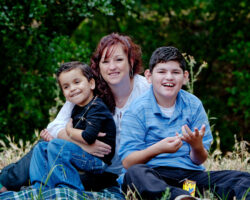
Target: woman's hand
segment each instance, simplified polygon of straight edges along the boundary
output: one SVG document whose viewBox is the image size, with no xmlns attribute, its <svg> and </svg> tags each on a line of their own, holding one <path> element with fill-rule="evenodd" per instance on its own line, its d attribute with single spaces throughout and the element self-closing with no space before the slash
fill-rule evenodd
<svg viewBox="0 0 250 200">
<path fill-rule="evenodd" d="M 73 138 L 72 135 L 77 135 L 73 132 L 77 131 L 81 131 L 80 132 L 83 130 L 73 128 L 72 119 L 67 123 L 66 128 L 66 129 L 60 131 L 58 137 L 62 139 L 65 139 L 74 143 L 81 147 L 82 149 L 90 154 L 95 155 L 93 156 L 103 157 L 111 152 L 111 146 L 110 146 L 107 144 L 98 140 L 97 140 L 92 144 L 90 145 L 84 142 L 80 134 L 81 140 L 74 140 L 74 136 Z M 105 133 L 101 133 L 101 131 L 98 135 L 98 137 L 103 137 L 107 134 Z"/>
<path fill-rule="evenodd" d="M 40 133 L 40 137 L 45 141 L 49 141 L 48 142 L 53 139 L 55 138 L 51 135 L 50 134 L 47 129 L 43 129 Z"/>
<path fill-rule="evenodd" d="M 101 157 L 105 157 L 104 156 L 109 154 L 111 151 L 111 146 L 110 146 L 107 144 L 98 140 L 96 140 L 93 144 L 89 145 L 84 145 L 86 144 L 81 145 L 82 148 L 89 153 L 95 156 Z M 103 137 L 107 134 L 99 132 L 98 137 Z"/>
<path fill-rule="evenodd" d="M 111 152 L 111 147 L 108 145 L 98 140 L 96 140 L 93 144 L 89 145 L 89 144 L 83 142 L 83 141 L 81 142 L 74 140 L 70 137 L 69 137 L 67 132 L 66 129 L 64 129 L 60 131 L 58 135 L 58 138 L 64 139 L 74 143 L 81 147 L 82 149 L 90 154 L 95 155 L 93 156 L 103 157 Z M 107 134 L 103 133 L 99 133 L 98 136 L 99 137 L 103 137 Z M 69 125 L 70 127 L 70 123 L 68 123 Z"/>
</svg>

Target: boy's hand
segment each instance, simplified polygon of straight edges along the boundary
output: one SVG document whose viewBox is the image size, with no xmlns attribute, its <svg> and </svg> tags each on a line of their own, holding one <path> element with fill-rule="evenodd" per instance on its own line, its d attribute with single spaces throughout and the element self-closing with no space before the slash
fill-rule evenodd
<svg viewBox="0 0 250 200">
<path fill-rule="evenodd" d="M 200 132 L 196 127 L 194 132 L 191 131 L 187 125 L 186 125 L 182 127 L 182 134 L 183 134 L 180 138 L 190 144 L 191 148 L 190 155 L 192 162 L 198 165 L 202 164 L 207 158 L 208 156 L 208 154 L 206 150 L 203 145 L 202 140 L 205 133 L 205 125 L 202 125 Z"/>
<path fill-rule="evenodd" d="M 163 139 L 155 144 L 157 149 L 158 149 L 160 155 L 161 152 L 162 153 L 174 153 L 182 146 L 182 142 L 180 138 L 181 137 L 176 136 L 174 137 L 168 137 L 164 139 Z"/>
<path fill-rule="evenodd" d="M 73 122 L 72 118 L 71 118 L 66 125 L 66 132 L 69 137 L 71 137 L 70 130 L 72 127 L 73 129 Z"/>
<path fill-rule="evenodd" d="M 185 126 L 182 126 L 182 134 L 181 139 L 185 141 L 190 144 L 192 148 L 196 149 L 203 148 L 202 140 L 205 133 L 205 125 L 202 125 L 201 129 L 199 131 L 196 127 L 193 133 L 187 125 L 183 125 Z"/>
<path fill-rule="evenodd" d="M 50 141 L 53 139 L 54 139 L 54 137 L 50 135 L 50 134 L 47 129 L 43 129 L 40 133 L 40 137 L 44 140 L 49 142 Z"/>
<path fill-rule="evenodd" d="M 127 169 L 132 166 L 136 164 L 144 164 L 151 160 L 153 158 L 163 153 L 175 153 L 182 145 L 182 141 L 180 137 L 178 136 L 174 136 L 176 137 L 167 137 L 143 150 L 135 151 L 130 154 L 125 158 L 122 161 L 123 166 Z"/>
</svg>

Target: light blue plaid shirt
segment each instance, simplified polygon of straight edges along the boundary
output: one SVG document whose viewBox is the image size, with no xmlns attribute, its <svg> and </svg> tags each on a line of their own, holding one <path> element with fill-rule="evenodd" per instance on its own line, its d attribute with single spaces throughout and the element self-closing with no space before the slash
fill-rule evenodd
<svg viewBox="0 0 250 200">
<path fill-rule="evenodd" d="M 211 143 L 213 139 L 210 128 L 207 116 L 201 101 L 195 96 L 183 90 L 180 90 L 177 96 L 174 113 L 170 118 L 166 117 L 161 111 L 157 103 L 151 86 L 150 90 L 143 95 L 135 100 L 124 114 L 122 121 L 121 141 L 120 145 L 119 154 L 122 160 L 135 151 L 139 151 L 145 149 L 150 146 L 167 137 L 175 136 L 176 132 L 181 133 L 181 127 L 186 124 L 193 132 L 196 126 L 199 130 L 203 124 L 205 124 L 206 130 L 203 140 L 203 144 L 206 150 L 209 150 Z M 165 153 L 157 156 L 146 163 L 151 167 L 164 166 L 175 167 L 192 170 L 204 170 L 205 168 L 201 165 L 194 164 L 190 157 L 190 145 L 183 141 L 182 147 L 175 153 Z"/>
</svg>

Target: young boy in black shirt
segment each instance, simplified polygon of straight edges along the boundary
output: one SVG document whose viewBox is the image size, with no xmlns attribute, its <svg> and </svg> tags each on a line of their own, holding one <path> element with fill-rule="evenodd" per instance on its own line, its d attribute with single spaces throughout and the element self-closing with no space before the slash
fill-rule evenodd
<svg viewBox="0 0 250 200">
<path fill-rule="evenodd" d="M 77 143 L 93 144 L 97 139 L 111 146 L 111 153 L 102 157 L 93 156 L 74 143 L 60 139 L 54 139 L 49 142 L 40 142 L 35 148 L 32 157 L 30 167 L 30 176 L 32 187 L 39 189 L 42 183 L 44 189 L 59 187 L 70 187 L 83 192 L 84 188 L 79 177 L 78 170 L 91 172 L 92 173 L 101 173 L 105 171 L 106 166 L 111 164 L 111 160 L 115 151 L 115 145 L 116 129 L 112 114 L 111 113 L 101 99 L 94 95 L 95 81 L 92 74 L 91 69 L 88 65 L 76 61 L 62 64 L 57 73 L 57 79 L 65 97 L 69 101 L 76 104 L 72 111 L 72 116 L 73 123 L 69 122 L 66 128 L 66 132 L 71 139 Z M 99 132 L 107 133 L 105 137 L 98 137 Z M 46 179 L 51 170 L 53 171 L 47 181 Z"/>
</svg>

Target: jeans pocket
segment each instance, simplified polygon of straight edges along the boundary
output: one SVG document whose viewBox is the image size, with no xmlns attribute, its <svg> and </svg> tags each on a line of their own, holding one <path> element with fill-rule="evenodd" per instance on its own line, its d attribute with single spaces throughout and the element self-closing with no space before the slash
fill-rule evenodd
<svg viewBox="0 0 250 200">
<path fill-rule="evenodd" d="M 84 154 L 72 154 L 72 158 L 71 161 L 74 166 L 79 170 L 86 171 L 96 174 L 98 174 L 103 173 L 107 166 L 102 160 L 92 155 L 87 153 L 82 153 Z"/>
</svg>

